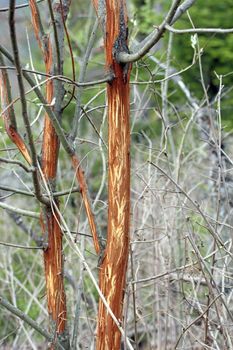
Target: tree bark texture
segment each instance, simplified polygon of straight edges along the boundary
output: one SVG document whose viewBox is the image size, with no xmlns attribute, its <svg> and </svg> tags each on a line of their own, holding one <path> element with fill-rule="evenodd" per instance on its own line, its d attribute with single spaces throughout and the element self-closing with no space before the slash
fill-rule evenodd
<svg viewBox="0 0 233 350">
<path fill-rule="evenodd" d="M 63 265 L 62 242 L 62 232 L 60 227 L 59 216 L 56 212 L 52 205 L 44 206 L 41 212 L 41 225 L 45 242 L 47 247 L 44 251 L 44 259 L 47 299 L 47 305 L 50 318 L 50 325 L 55 335 L 54 344 L 57 336 L 61 342 L 62 335 L 66 339 L 66 300 L 64 286 Z M 55 74 L 59 71 L 60 75 L 62 67 L 58 65 L 58 53 L 60 61 L 63 56 L 63 45 L 64 35 L 59 36 L 59 40 L 56 44 L 50 35 L 41 33 L 39 12 L 38 11 L 35 0 L 30 0 L 33 27 L 39 45 L 42 51 L 47 74 Z M 60 145 L 59 140 L 49 116 L 45 114 L 42 149 L 42 156 L 41 161 L 43 174 L 51 190 L 54 191 L 56 186 L 57 166 Z M 46 84 L 46 95 L 47 103 L 50 104 L 55 96 L 56 98 L 54 109 L 58 118 L 61 118 L 61 112 L 62 108 L 61 104 L 63 100 L 62 90 L 62 86 L 55 85 L 53 80 L 49 80 Z M 63 8 L 59 1 L 54 1 L 53 6 L 53 10 L 56 21 L 57 31 L 63 27 L 62 21 L 64 20 Z M 64 348 L 70 348 L 66 344 Z M 60 207 L 58 201 L 56 206 Z M 55 345 L 51 345 L 52 350 Z"/>
<path fill-rule="evenodd" d="M 6 70 L 2 69 L 0 72 L 0 90 L 1 106 L 3 111 L 2 113 L 4 124 L 5 129 L 9 137 L 19 150 L 23 156 L 26 161 L 30 164 L 32 163 L 30 155 L 26 145 L 23 139 L 17 130 L 17 125 L 13 105 L 11 105 L 12 102 L 10 80 L 9 82 L 8 74 Z M 4 66 L 4 62 L 1 52 L 0 54 L 0 62 L 1 66 Z"/>
<path fill-rule="evenodd" d="M 122 0 L 105 0 L 106 7 L 105 11 L 106 15 L 105 46 L 107 70 L 112 71 L 115 77 L 112 82 L 108 84 L 107 88 L 108 102 L 109 141 L 108 146 L 109 168 L 108 175 L 108 229 L 106 251 L 100 269 L 100 286 L 101 290 L 117 319 L 122 320 L 123 303 L 125 283 L 129 249 L 130 198 L 130 136 L 129 113 L 130 102 L 129 89 L 129 84 L 130 66 L 122 65 L 117 63 L 117 54 L 123 50 L 127 50 L 127 18 L 125 2 Z M 97 350 L 120 350 L 121 335 L 117 326 L 107 311 L 102 301 L 100 301 L 98 315 Z M 98 5 L 96 0 L 94 3 L 98 14 Z"/>
<path fill-rule="evenodd" d="M 100 252 L 100 248 L 96 224 L 91 205 L 91 201 L 89 197 L 88 190 L 85 177 L 79 160 L 77 156 L 74 151 L 69 150 L 68 153 L 71 158 L 71 161 L 74 168 L 77 180 L 80 186 L 80 190 L 83 200 L 89 223 L 93 239 L 96 252 L 98 255 Z M 45 63 L 47 68 L 52 65 L 53 54 L 51 51 L 51 43 L 47 36 L 42 34 L 40 28 L 40 22 L 39 15 L 37 7 L 35 0 L 30 0 L 30 4 L 32 16 L 32 22 L 36 38 L 41 49 L 43 53 Z M 61 12 L 63 18 L 62 19 L 63 23 L 66 20 L 68 13 L 71 0 L 64 0 L 61 7 L 61 3 L 60 0 L 55 2 L 55 5 L 53 6 L 55 14 Z M 45 131 L 47 128 L 51 128 L 52 134 L 48 134 L 48 133 L 44 135 L 44 143 L 57 143 L 55 131 L 52 127 L 52 122 L 46 114 L 45 125 Z M 46 159 L 48 152 L 44 153 L 45 166 L 50 173 L 52 170 L 47 168 L 50 163 L 50 159 Z M 50 90 L 52 89 L 47 90 L 47 95 L 48 101 L 52 101 L 52 95 L 48 96 Z M 47 86 L 53 86 L 53 82 L 49 80 Z M 53 161 L 56 161 L 56 157 L 54 157 Z M 60 19 L 60 21 L 60 27 L 62 24 Z M 46 72 L 49 73 L 50 69 Z M 62 54 L 59 56 L 63 56 Z"/>
</svg>

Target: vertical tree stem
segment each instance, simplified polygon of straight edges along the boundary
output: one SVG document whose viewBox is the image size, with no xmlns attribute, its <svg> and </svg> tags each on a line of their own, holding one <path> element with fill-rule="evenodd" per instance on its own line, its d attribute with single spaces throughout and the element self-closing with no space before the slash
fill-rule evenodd
<svg viewBox="0 0 233 350">
<path fill-rule="evenodd" d="M 130 68 L 125 65 L 121 65 L 117 63 L 114 56 L 118 54 L 118 50 L 124 49 L 127 44 L 127 19 L 125 3 L 123 0 L 115 0 L 117 1 L 106 0 L 106 31 L 105 44 L 107 69 L 112 70 L 116 78 L 107 86 L 108 102 L 109 142 L 108 150 L 109 162 L 108 185 L 108 227 L 107 244 L 104 258 L 100 270 L 100 287 L 102 292 L 106 298 L 111 309 L 118 320 L 122 320 L 123 302 L 126 272 L 129 252 L 129 233 L 130 211 L 130 139 L 129 116 L 129 80 Z M 102 301 L 100 301 L 99 306 L 97 340 L 97 350 L 120 350 L 121 335 L 116 325 L 106 309 Z"/>
<path fill-rule="evenodd" d="M 45 239 L 47 242 L 48 247 L 44 252 L 45 277 L 46 281 L 47 299 L 48 310 L 50 318 L 50 327 L 52 327 L 59 340 L 63 342 L 65 348 L 69 350 L 69 343 L 67 331 L 66 312 L 66 301 L 64 285 L 62 243 L 62 234 L 59 221 L 59 217 L 53 209 L 51 204 L 42 207 L 41 216 L 41 224 Z M 54 33 L 54 38 L 50 35 L 46 35 L 39 29 L 42 27 L 37 24 L 41 22 L 39 11 L 36 5 L 35 0 L 31 0 L 30 3 L 32 18 L 35 34 L 42 51 L 46 69 L 46 73 L 51 74 L 61 73 L 62 69 L 61 65 L 63 54 L 64 33 L 60 1 L 54 1 L 52 5 L 49 1 L 52 26 Z M 54 127 L 47 113 L 45 115 L 42 149 L 42 167 L 43 173 L 51 189 L 55 191 L 57 172 L 57 165 L 60 143 Z M 46 98 L 49 105 L 55 96 L 56 99 L 54 108 L 57 119 L 61 119 L 62 104 L 64 96 L 62 82 L 55 83 L 51 80 L 46 83 Z M 62 0 L 67 3 L 67 8 L 69 8 L 69 1 Z M 46 45 L 41 45 L 41 41 L 46 43 Z M 56 204 L 59 209 L 59 204 L 57 200 Z M 52 347 L 54 349 L 55 343 Z"/>
</svg>

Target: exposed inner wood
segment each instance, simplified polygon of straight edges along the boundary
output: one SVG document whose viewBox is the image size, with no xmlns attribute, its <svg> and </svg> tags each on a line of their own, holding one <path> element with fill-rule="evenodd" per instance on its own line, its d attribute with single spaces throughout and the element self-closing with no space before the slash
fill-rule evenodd
<svg viewBox="0 0 233 350">
<path fill-rule="evenodd" d="M 100 287 L 109 305 L 118 320 L 122 320 L 122 315 L 124 291 L 129 248 L 130 197 L 130 139 L 129 116 L 129 71 L 125 73 L 125 68 L 117 63 L 113 56 L 113 50 L 114 44 L 122 29 L 126 29 L 126 9 L 124 1 L 112 1 L 108 0 L 106 3 L 106 37 L 105 44 L 107 68 L 112 70 L 116 77 L 111 84 L 107 86 L 108 103 L 109 141 L 108 150 L 109 162 L 108 185 L 108 203 L 109 207 L 108 212 L 108 226 L 107 243 L 105 255 L 100 271 Z M 115 350 L 120 348 L 121 335 L 118 328 L 114 322 L 101 301 L 100 300 L 99 307 L 97 341 L 97 350 Z M 122 23 L 124 28 L 119 28 Z"/>
<path fill-rule="evenodd" d="M 62 232 L 59 223 L 59 217 L 53 210 L 51 206 L 45 206 L 41 212 L 41 225 L 44 236 L 44 239 L 47 244 L 47 248 L 44 252 L 44 259 L 47 299 L 47 304 L 49 315 L 52 321 L 53 327 L 57 334 L 60 334 L 64 332 L 66 328 L 66 302 L 63 277 L 63 266 L 62 243 Z M 54 128 L 47 114 L 45 114 L 42 149 L 42 170 L 45 178 L 52 187 L 55 186 L 57 171 L 57 164 L 60 144 Z M 52 45 L 49 36 L 45 35 L 42 39 L 39 26 L 39 16 L 35 2 L 35 0 L 30 0 L 30 5 L 32 17 L 32 22 L 36 38 L 42 51 L 47 74 L 53 74 L 53 58 Z M 50 104 L 54 96 L 53 81 L 49 79 L 46 85 L 46 98 L 48 103 Z M 59 203 L 56 204 L 59 208 Z M 43 40 L 43 46 L 41 40 Z"/>
</svg>

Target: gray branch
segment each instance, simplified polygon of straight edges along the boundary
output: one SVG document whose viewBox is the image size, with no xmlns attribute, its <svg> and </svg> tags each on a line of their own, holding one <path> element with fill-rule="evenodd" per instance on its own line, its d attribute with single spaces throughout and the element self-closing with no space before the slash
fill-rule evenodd
<svg viewBox="0 0 233 350">
<path fill-rule="evenodd" d="M 170 26 L 171 25 L 167 25 L 165 26 L 167 30 L 173 33 L 180 34 L 184 34 L 191 33 L 189 34 L 196 33 L 200 33 L 202 34 L 209 33 L 226 34 L 233 33 L 233 28 L 226 29 L 218 28 L 196 28 L 180 29 L 176 29 Z"/>
<path fill-rule="evenodd" d="M 32 163 L 35 169 L 37 168 L 37 157 L 36 150 L 34 142 L 27 109 L 27 104 L 24 85 L 22 72 L 20 59 L 19 55 L 15 24 L 15 0 L 11 0 L 9 10 L 9 18 L 8 18 L 11 41 L 13 51 L 14 63 L 16 68 L 20 99 L 21 103 L 22 111 L 22 115 L 30 149 L 32 161 Z M 32 172 L 32 176 L 35 192 L 37 198 L 41 203 L 48 204 L 49 200 L 43 196 L 40 185 L 37 171 Z"/>
<path fill-rule="evenodd" d="M 49 342 L 53 342 L 54 344 L 54 336 L 49 333 L 45 329 L 41 327 L 32 319 L 22 311 L 14 306 L 1 296 L 0 297 L 0 305 L 1 305 L 13 314 L 18 317 L 29 325 L 39 333 L 46 338 Z M 56 345 L 57 347 L 64 350 L 64 348 L 57 340 Z"/>
<path fill-rule="evenodd" d="M 178 8 L 173 19 L 170 24 L 173 25 L 187 10 L 197 1 L 195 0 L 187 0 L 183 2 Z"/>
<path fill-rule="evenodd" d="M 172 5 L 169 11 L 161 25 L 159 26 L 150 34 L 135 48 L 133 53 L 130 54 L 125 52 L 120 52 L 117 56 L 117 60 L 122 63 L 127 63 L 134 62 L 138 60 L 147 54 L 152 47 L 159 41 L 166 30 L 166 26 L 167 24 L 171 24 L 175 15 L 181 0 L 175 0 Z"/>
</svg>

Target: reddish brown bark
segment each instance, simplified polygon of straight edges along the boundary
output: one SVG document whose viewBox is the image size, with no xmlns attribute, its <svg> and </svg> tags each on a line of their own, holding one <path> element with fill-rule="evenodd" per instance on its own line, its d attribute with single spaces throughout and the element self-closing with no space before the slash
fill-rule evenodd
<svg viewBox="0 0 233 350">
<path fill-rule="evenodd" d="M 56 177 L 58 156 L 59 148 L 59 140 L 57 136 L 54 128 L 51 121 L 47 114 L 45 114 L 44 131 L 43 135 L 42 156 L 42 169 L 45 176 L 49 181 L 55 181 Z M 46 73 L 51 74 L 53 66 L 52 55 L 52 49 L 50 40 L 48 38 L 48 43 L 47 45 L 48 49 L 46 53 L 45 51 L 44 57 L 46 68 Z M 46 84 L 46 99 L 49 105 L 51 103 L 54 95 L 53 88 L 53 81 L 49 80 Z"/>
<path fill-rule="evenodd" d="M 80 192 L 82 196 L 85 208 L 89 223 L 92 234 L 95 250 L 98 255 L 100 252 L 100 246 L 98 238 L 96 225 L 93 213 L 91 207 L 90 199 L 88 195 L 88 191 L 86 182 L 84 174 L 82 168 L 81 168 L 79 160 L 76 155 L 72 155 L 72 164 L 75 170 L 77 180 L 80 186 Z"/>
<path fill-rule="evenodd" d="M 42 50 L 43 47 L 40 36 L 39 18 L 37 10 L 37 8 L 35 0 L 29 0 L 29 4 L 30 6 L 32 23 L 35 35 L 39 45 Z"/>
<path fill-rule="evenodd" d="M 53 210 L 51 206 L 46 206 L 42 209 L 41 218 L 41 225 L 45 240 L 47 244 L 47 249 L 44 250 L 44 260 L 48 310 L 52 323 L 53 328 L 58 336 L 64 332 L 66 328 L 66 302 L 64 286 L 63 271 L 62 238 L 62 233 L 59 222 L 59 217 Z M 59 150 L 59 141 L 54 128 L 47 114 L 45 114 L 42 149 L 42 170 L 45 177 L 52 189 L 55 189 L 55 185 L 57 172 L 57 165 Z M 46 73 L 52 74 L 53 70 L 53 55 L 51 41 L 49 36 L 45 35 L 42 39 L 39 26 L 39 14 L 34 0 L 30 0 L 30 5 L 32 17 L 32 22 L 36 38 L 42 51 L 46 69 Z M 48 103 L 51 104 L 54 94 L 53 81 L 49 80 L 46 85 L 46 98 Z"/>
<path fill-rule="evenodd" d="M 122 315 L 124 291 L 129 249 L 130 196 L 130 137 L 129 114 L 129 69 L 125 66 L 118 64 L 113 55 L 113 51 L 117 54 L 117 50 L 122 49 L 122 44 L 126 44 L 127 37 L 126 30 L 127 23 L 126 9 L 124 1 L 118 0 L 113 1 L 106 0 L 106 38 L 105 42 L 107 69 L 114 71 L 115 79 L 107 86 L 108 102 L 109 140 L 108 154 L 109 158 L 108 189 L 108 228 L 107 243 L 104 260 L 100 269 L 100 287 L 110 307 L 118 320 L 122 320 Z M 97 350 L 119 350 L 121 337 L 118 328 L 107 311 L 101 300 L 99 306 L 97 341 Z"/>
<path fill-rule="evenodd" d="M 97 234 L 97 229 L 94 217 L 91 206 L 91 203 L 88 195 L 88 191 L 84 174 L 77 156 L 74 153 L 71 158 L 72 164 L 76 172 L 76 177 L 78 182 L 80 186 L 80 191 L 83 198 L 84 204 L 93 238 L 95 250 L 98 255 L 100 252 L 100 247 Z M 47 150 L 43 154 L 43 161 L 45 173 L 52 178 L 55 176 L 54 171 L 56 168 L 54 163 L 52 166 L 51 162 L 57 162 L 57 157 L 55 153 L 54 158 L 49 156 L 50 150 L 48 149 L 55 150 L 59 148 L 55 146 L 58 141 L 56 136 L 55 131 L 50 120 L 46 114 L 45 119 L 45 126 L 44 131 L 49 130 L 51 132 L 44 132 L 44 143 L 43 150 Z M 30 0 L 30 5 L 32 17 L 32 22 L 35 34 L 43 54 L 44 60 L 46 64 L 46 72 L 50 74 L 50 68 L 52 64 L 52 59 L 51 44 L 47 36 L 42 37 L 40 32 L 39 19 L 39 15 L 35 0 Z M 47 84 L 47 100 L 51 102 L 53 94 L 52 91 L 53 83 L 51 79 Z M 63 6 L 58 6 L 56 10 L 60 12 L 63 17 L 62 20 L 64 22 L 66 18 L 67 14 L 67 7 L 65 13 L 65 14 L 61 12 L 65 9 Z M 50 145 L 53 146 L 49 148 L 45 145 Z"/>
<path fill-rule="evenodd" d="M 52 325 L 57 335 L 61 334 L 65 331 L 66 327 L 66 301 L 64 288 L 63 275 L 62 247 L 62 235 L 58 220 L 52 211 L 52 208 L 45 208 L 41 217 L 41 225 L 44 235 L 48 242 L 48 248 L 44 252 L 44 261 L 46 282 L 47 298 L 47 305 L 50 318 L 51 316 Z"/>
<path fill-rule="evenodd" d="M 44 260 L 47 295 L 48 312 L 56 326 L 55 327 L 57 333 L 59 334 L 64 332 L 66 327 L 66 303 L 63 278 L 62 239 L 62 234 L 59 223 L 59 216 L 56 217 L 51 207 L 47 206 L 44 210 L 43 220 L 44 224 L 42 226 L 44 235 L 49 247 L 44 252 Z M 45 117 L 43 138 L 42 151 L 42 170 L 45 177 L 53 188 L 55 184 L 57 171 L 57 164 L 59 149 L 59 141 L 55 131 L 49 118 L 46 113 Z M 48 103 L 51 103 L 53 96 L 53 84 L 50 80 L 46 86 L 47 98 Z M 51 45 L 49 44 L 49 58 L 46 62 L 46 72 L 50 73 L 50 69 L 52 65 L 52 61 L 50 58 L 52 55 Z"/>
<path fill-rule="evenodd" d="M 25 159 L 30 165 L 32 163 L 31 158 L 25 143 L 24 141 L 18 132 L 16 128 L 16 125 L 12 125 L 10 113 L 14 113 L 13 110 L 13 106 L 7 107 L 9 106 L 11 102 L 9 99 L 9 94 L 8 96 L 10 86 L 9 85 L 7 74 L 5 70 L 1 70 L 0 73 L 0 83 L 1 99 L 1 103 L 3 111 L 3 117 L 5 129 L 8 135 L 11 140 L 17 147 Z"/>
</svg>

